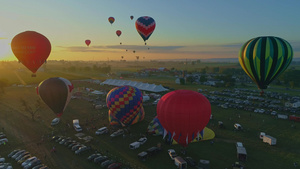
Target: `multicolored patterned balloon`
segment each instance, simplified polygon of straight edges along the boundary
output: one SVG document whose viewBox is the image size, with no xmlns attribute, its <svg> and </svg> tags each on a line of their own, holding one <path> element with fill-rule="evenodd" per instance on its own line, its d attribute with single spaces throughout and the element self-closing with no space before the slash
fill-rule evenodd
<svg viewBox="0 0 300 169">
<path fill-rule="evenodd" d="M 148 40 L 151 35 L 153 32 L 156 26 L 156 24 L 153 18 L 148 16 L 141 16 L 143 17 L 139 17 L 136 21 L 135 25 L 138 32 L 143 39 L 144 41 Z"/>
<path fill-rule="evenodd" d="M 111 24 L 113 24 L 115 20 L 115 18 L 113 17 L 109 17 L 108 20 Z"/>
<path fill-rule="evenodd" d="M 112 89 L 107 95 L 106 100 L 107 106 L 109 110 L 109 121 L 111 125 L 117 125 L 128 126 L 136 123 L 143 120 L 144 118 L 145 113 L 142 104 L 142 99 L 143 99 L 141 91 L 138 88 L 130 86 L 120 86 L 122 87 L 117 87 Z"/>
<path fill-rule="evenodd" d="M 283 72 L 287 69 L 291 62 L 293 57 L 293 51 L 291 46 L 288 42 L 283 39 L 277 37 L 269 36 L 262 36 L 264 37 L 259 37 L 251 39 L 243 45 L 239 53 L 239 61 L 241 66 L 247 74 L 257 85 L 259 89 L 266 89 L 269 84 Z"/>
</svg>

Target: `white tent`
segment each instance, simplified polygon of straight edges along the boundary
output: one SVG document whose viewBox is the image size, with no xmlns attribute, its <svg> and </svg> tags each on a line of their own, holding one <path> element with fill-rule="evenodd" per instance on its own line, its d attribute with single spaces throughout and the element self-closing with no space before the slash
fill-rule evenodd
<svg viewBox="0 0 300 169">
<path fill-rule="evenodd" d="M 162 85 L 158 85 L 146 83 L 133 81 L 125 80 L 109 79 L 108 79 L 101 83 L 101 85 L 105 84 L 108 85 L 117 86 L 121 86 L 126 85 L 136 87 L 141 90 L 155 92 L 160 92 L 169 90 L 165 88 Z"/>
</svg>

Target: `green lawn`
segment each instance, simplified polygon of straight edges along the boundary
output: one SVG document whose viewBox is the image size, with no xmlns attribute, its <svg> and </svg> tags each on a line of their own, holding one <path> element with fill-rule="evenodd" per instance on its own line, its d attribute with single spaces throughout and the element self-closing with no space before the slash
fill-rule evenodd
<svg viewBox="0 0 300 169">
<path fill-rule="evenodd" d="M 61 123 L 54 127 L 50 126 L 51 121 L 55 116 L 48 107 L 44 105 L 38 113 L 35 120 L 32 120 L 30 114 L 24 111 L 19 100 L 22 98 L 33 104 L 38 98 L 35 87 L 8 87 L 0 97 L 0 130 L 6 134 L 10 143 L 1 146 L 0 156 L 6 157 L 8 153 L 17 148 L 25 149 L 38 157 L 51 168 L 66 169 L 99 168 L 97 164 L 90 163 L 85 159 L 91 152 L 81 155 L 76 155 L 69 149 L 50 140 L 52 133 L 56 135 L 65 135 L 74 138 L 76 133 L 73 128 L 69 128 L 68 124 L 72 125 L 72 120 L 76 118 L 80 120 L 80 124 L 84 129 L 85 134 L 94 137 L 93 141 L 87 144 L 95 150 L 123 163 L 127 166 L 134 168 L 164 169 L 169 168 L 177 168 L 166 152 L 169 148 L 173 148 L 182 156 L 180 152 L 182 147 L 179 145 L 166 145 L 163 140 L 162 136 L 148 136 L 148 141 L 137 150 L 129 150 L 129 144 L 139 138 L 144 134 L 149 123 L 156 114 L 156 107 L 151 105 L 144 107 L 146 114 L 144 121 L 131 126 L 130 133 L 123 138 L 122 136 L 112 139 L 107 135 L 96 136 L 93 129 L 86 130 L 92 127 L 99 128 L 103 126 L 108 126 L 107 107 L 97 111 L 93 108 L 92 103 L 84 100 L 76 99 L 71 100 L 61 119 Z M 245 164 L 247 168 L 253 169 L 266 168 L 278 169 L 287 168 L 292 168 L 293 162 L 298 161 L 300 164 L 300 132 L 299 130 L 300 124 L 285 120 L 276 119 L 269 115 L 252 113 L 244 111 L 232 109 L 225 109 L 212 105 L 212 112 L 214 119 L 210 121 L 207 127 L 211 128 L 215 132 L 216 136 L 213 144 L 209 141 L 204 141 L 190 144 L 187 148 L 187 155 L 192 157 L 196 160 L 203 159 L 210 160 L 211 168 L 230 168 L 232 163 L 237 162 L 235 142 L 239 141 L 243 142 L 248 154 L 248 159 Z M 94 77 L 105 81 L 105 77 L 100 74 L 83 72 L 77 73 L 61 71 L 61 65 L 54 65 L 48 64 L 48 71 L 38 73 L 36 78 L 30 78 L 30 71 L 21 71 L 17 73 L 26 84 L 37 84 L 42 80 L 49 77 L 60 76 L 65 77 L 71 80 L 82 79 Z M 175 78 L 171 77 L 149 77 L 151 78 L 130 79 L 133 80 L 164 85 L 176 89 L 187 89 L 196 91 L 199 88 L 210 90 L 222 90 L 222 88 L 216 88 L 192 84 L 182 85 L 175 84 Z M 162 146 L 162 151 L 156 155 L 149 158 L 145 161 L 142 161 L 137 158 L 138 153 L 158 144 L 159 142 Z M 262 142 L 257 135 L 262 131 L 277 138 L 277 146 L 271 146 Z M 113 86 L 101 86 L 94 84 L 79 82 L 74 82 L 75 88 L 84 86 L 100 90 L 110 90 Z M 20 84 L 19 80 L 14 71 L 5 73 L 2 72 L 3 77 L 9 80 L 10 83 L 16 83 Z M 240 123 L 244 127 L 245 131 L 234 131 L 233 128 L 234 123 Z M 217 124 L 219 120 L 223 121 L 226 128 L 221 130 Z M 21 168 L 15 161 L 9 160 L 12 164 L 14 168 Z M 49 152 L 54 145 L 58 151 L 54 153 Z M 105 103 L 105 95 L 100 97 Z M 41 141 L 43 135 L 45 141 L 38 145 Z M 55 71 L 49 68 L 57 66 Z M 126 69 L 125 65 L 124 68 L 119 67 L 120 71 Z M 290 128 L 293 123 L 297 128 Z M 299 96 L 299 92 L 294 92 L 294 94 Z M 15 65 L 7 65 L 6 66 L 12 67 Z"/>
</svg>

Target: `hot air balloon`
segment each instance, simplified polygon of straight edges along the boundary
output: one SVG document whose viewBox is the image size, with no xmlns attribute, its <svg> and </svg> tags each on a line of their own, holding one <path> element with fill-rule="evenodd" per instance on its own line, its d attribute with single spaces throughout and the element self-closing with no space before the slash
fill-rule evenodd
<svg viewBox="0 0 300 169">
<path fill-rule="evenodd" d="M 119 38 L 122 33 L 120 30 L 119 30 L 118 31 L 117 29 L 116 34 Z"/>
<path fill-rule="evenodd" d="M 260 90 L 261 88 L 261 96 L 263 93 L 263 89 L 266 89 L 269 84 L 283 72 L 287 69 L 291 62 L 293 58 L 293 50 L 291 46 L 287 41 L 283 39 L 278 37 L 268 36 L 264 36 L 260 37 L 257 37 L 250 40 L 243 45 L 239 53 L 239 62 L 241 66 L 246 73 L 257 85 Z"/>
<path fill-rule="evenodd" d="M 50 78 L 45 80 L 40 83 L 37 89 L 38 93 L 40 97 L 51 110 L 59 117 L 62 115 L 71 98 L 71 93 L 74 87 L 70 81 L 64 78 L 58 77 L 53 77 L 55 78 Z"/>
<path fill-rule="evenodd" d="M 134 16 L 130 16 L 130 19 L 133 20 Z"/>
<path fill-rule="evenodd" d="M 91 40 L 85 40 L 86 45 L 89 46 L 91 42 Z"/>
<path fill-rule="evenodd" d="M 155 28 L 156 24 L 153 18 L 152 18 L 148 16 L 142 16 L 144 17 L 140 17 L 136 20 L 135 25 L 138 32 L 142 38 L 145 42 L 145 46 L 146 44 L 146 39 L 147 41 L 153 32 Z"/>
<path fill-rule="evenodd" d="M 125 56 L 121 56 L 121 59 L 125 58 L 123 57 Z"/>
<path fill-rule="evenodd" d="M 186 90 L 175 90 L 164 95 L 159 101 L 157 105 L 157 117 L 165 130 L 164 134 L 166 135 L 168 133 L 171 138 L 181 145 L 186 146 L 193 140 L 198 137 L 200 133 L 205 127 L 208 123 L 210 118 L 211 112 L 211 107 L 210 103 L 206 97 L 199 93 L 194 91 Z"/>
<path fill-rule="evenodd" d="M 108 20 L 111 24 L 113 24 L 115 20 L 114 17 L 109 17 Z"/>
<path fill-rule="evenodd" d="M 37 76 L 35 74 L 42 64 L 45 63 L 51 51 L 51 45 L 49 40 L 43 35 L 37 32 L 33 31 L 26 31 L 16 35 L 12 40 L 11 43 L 11 47 L 14 54 L 19 61 L 20 62 L 32 72 L 32 77 L 33 77 Z"/>
<path fill-rule="evenodd" d="M 109 110 L 109 121 L 111 125 L 117 125 L 128 126 L 136 123 L 143 120 L 144 118 L 145 113 L 142 104 L 142 99 L 143 99 L 141 91 L 138 88 L 130 86 L 122 86 L 114 88 L 107 94 L 106 100 L 107 106 Z"/>
</svg>

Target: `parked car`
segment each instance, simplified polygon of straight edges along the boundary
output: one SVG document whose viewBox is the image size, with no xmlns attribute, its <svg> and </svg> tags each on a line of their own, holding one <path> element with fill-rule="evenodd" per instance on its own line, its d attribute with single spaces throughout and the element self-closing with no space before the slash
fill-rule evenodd
<svg viewBox="0 0 300 169">
<path fill-rule="evenodd" d="M 108 166 L 113 163 L 115 162 L 112 160 L 107 160 L 101 163 L 101 167 L 103 167 L 103 168 Z"/>
<path fill-rule="evenodd" d="M 34 156 L 32 157 L 31 157 L 24 161 L 21 165 L 23 167 L 24 167 L 31 162 L 37 159 L 38 158 Z"/>
<path fill-rule="evenodd" d="M 0 145 L 8 143 L 8 139 L 7 138 L 4 138 L 0 139 Z"/>
<path fill-rule="evenodd" d="M 85 146 L 81 144 L 77 144 L 73 146 L 71 150 L 75 152 L 77 150 L 81 147 Z"/>
<path fill-rule="evenodd" d="M 95 133 L 97 135 L 108 133 L 108 128 L 106 127 L 101 127 L 103 128 L 99 128 Z"/>
<path fill-rule="evenodd" d="M 101 163 L 109 159 L 108 158 L 107 156 L 100 156 L 94 159 L 95 164 L 96 163 Z"/>
<path fill-rule="evenodd" d="M 147 138 L 145 137 L 143 137 L 139 139 L 138 142 L 141 142 L 139 143 L 144 144 L 147 140 Z"/>
<path fill-rule="evenodd" d="M 44 164 L 40 164 L 35 166 L 31 169 L 39 169 L 44 166 L 46 166 Z"/>
<path fill-rule="evenodd" d="M 51 126 L 57 125 L 60 121 L 60 118 L 56 117 L 58 118 L 54 118 L 51 123 Z"/>
<path fill-rule="evenodd" d="M 234 126 L 235 129 L 238 130 L 242 130 L 243 129 L 241 125 L 237 123 L 235 123 Z"/>
<path fill-rule="evenodd" d="M 24 156 L 30 154 L 28 151 L 26 151 L 22 153 L 17 157 L 16 156 L 15 161 L 21 160 L 20 159 Z"/>
<path fill-rule="evenodd" d="M 29 154 L 24 156 L 19 160 L 18 159 L 18 163 L 21 164 L 26 160 L 32 156 Z"/>
<path fill-rule="evenodd" d="M 31 168 L 36 166 L 40 164 L 41 164 L 41 160 L 37 159 L 34 160 L 30 162 L 25 166 L 24 165 L 24 169 L 31 169 Z"/>
<path fill-rule="evenodd" d="M 178 156 L 174 149 L 169 149 L 168 152 L 169 155 L 172 160 L 174 160 L 174 158 Z"/>
<path fill-rule="evenodd" d="M 102 155 L 99 153 L 95 154 L 93 154 L 88 157 L 87 159 L 90 161 L 91 161 L 100 156 Z"/>
<path fill-rule="evenodd" d="M 109 165 L 107 169 L 117 169 L 121 168 L 122 164 L 120 163 L 113 163 Z"/>
<path fill-rule="evenodd" d="M 12 159 L 16 159 L 19 155 L 26 151 L 27 150 L 21 150 L 19 151 L 12 156 Z"/>
<path fill-rule="evenodd" d="M 236 142 L 236 147 L 243 147 L 243 146 L 242 142 Z"/>
<path fill-rule="evenodd" d="M 114 137 L 124 134 L 124 130 L 122 129 L 120 129 L 110 135 L 110 137 Z"/>
<path fill-rule="evenodd" d="M 14 150 L 10 153 L 8 155 L 9 158 L 13 156 L 13 155 L 19 151 L 22 151 L 20 149 L 16 149 Z"/>
<path fill-rule="evenodd" d="M 80 154 L 86 151 L 92 149 L 90 147 L 84 146 L 82 147 L 80 147 L 77 151 L 76 149 L 75 154 Z"/>
</svg>

